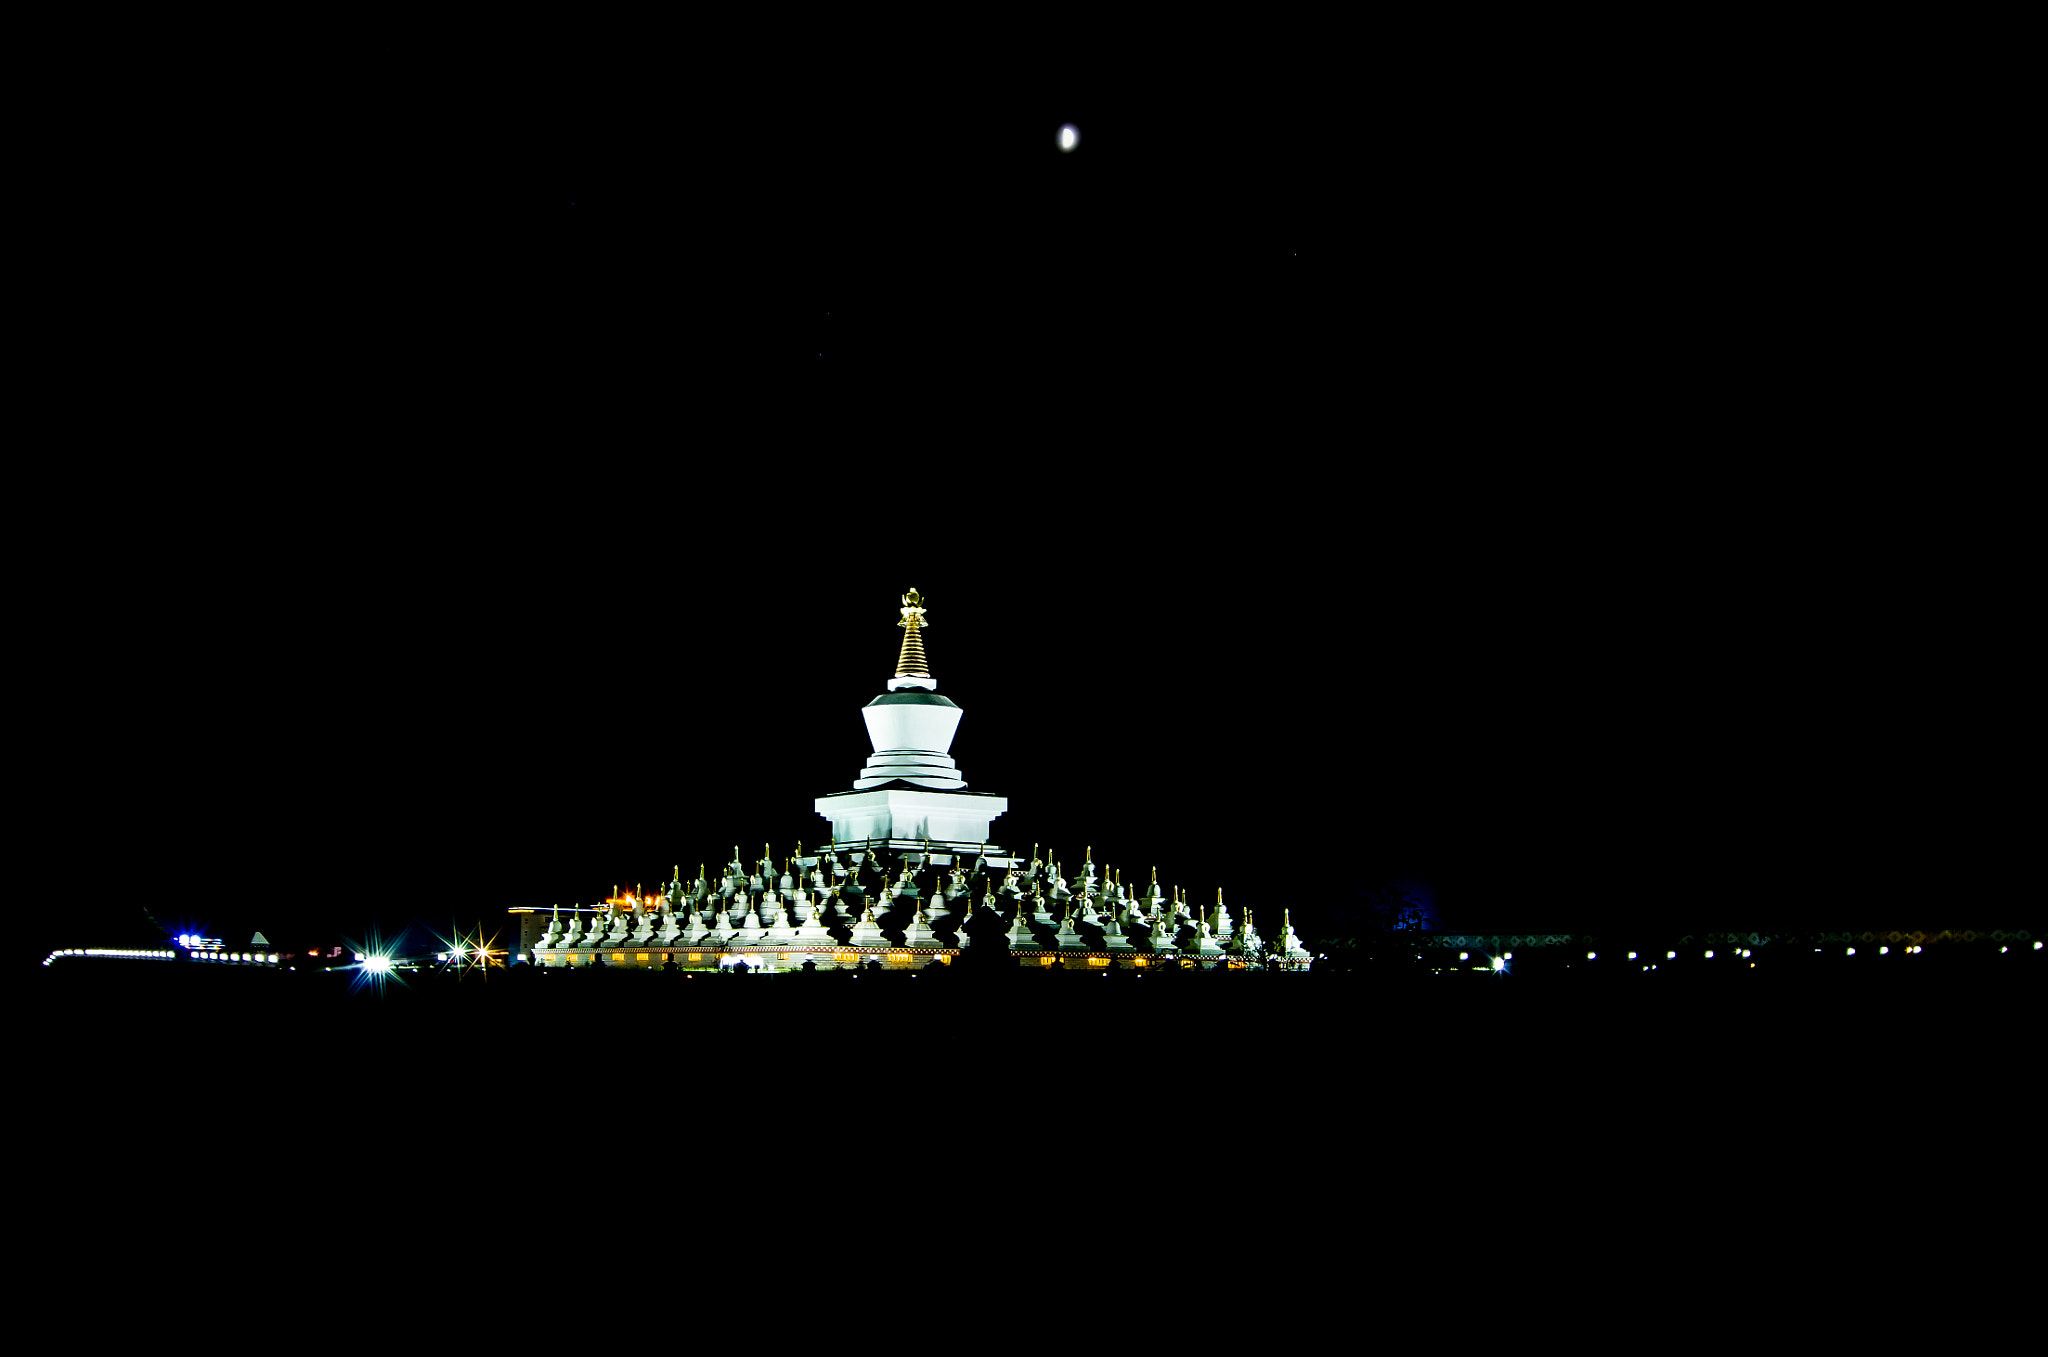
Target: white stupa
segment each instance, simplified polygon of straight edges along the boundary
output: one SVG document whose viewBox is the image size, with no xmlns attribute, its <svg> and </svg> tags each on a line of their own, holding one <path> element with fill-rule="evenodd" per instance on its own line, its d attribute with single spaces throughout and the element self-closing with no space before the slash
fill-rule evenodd
<svg viewBox="0 0 2048 1357">
<path fill-rule="evenodd" d="M 1008 809 L 1005 797 L 970 791 L 949 751 L 963 710 L 938 692 L 925 656 L 920 632 L 928 623 L 920 594 L 915 588 L 902 596 L 900 625 L 905 631 L 895 676 L 862 711 L 873 751 L 851 789 L 815 798 L 815 810 L 832 823 L 832 841 L 836 846 L 930 848 L 1001 853 L 988 844 L 991 822 Z"/>
<path fill-rule="evenodd" d="M 618 889 L 586 923 L 521 908 L 520 951 L 542 967 L 721 967 L 915 970 L 934 963 L 950 965 L 963 955 L 1028 968 L 1145 970 L 1154 966 L 1305 969 L 1311 959 L 1283 918 L 1281 947 L 1267 949 L 1249 924 L 1236 925 L 1221 901 L 1206 915 L 1154 879 L 1142 893 L 1131 892 L 1085 848 L 1080 870 L 1068 878 L 1050 856 L 1013 857 L 989 840 L 990 824 L 1009 809 L 1006 798 L 970 789 L 949 751 L 963 711 L 937 691 L 920 634 L 928 622 L 921 595 L 914 588 L 900 598 L 903 638 L 895 675 L 862 710 L 873 750 L 850 789 L 815 797 L 814 808 L 833 826 L 829 845 L 784 859 L 780 871 L 766 843 L 758 863 L 743 861 L 738 846 L 717 876 L 683 880 L 679 865 L 664 891 Z"/>
</svg>

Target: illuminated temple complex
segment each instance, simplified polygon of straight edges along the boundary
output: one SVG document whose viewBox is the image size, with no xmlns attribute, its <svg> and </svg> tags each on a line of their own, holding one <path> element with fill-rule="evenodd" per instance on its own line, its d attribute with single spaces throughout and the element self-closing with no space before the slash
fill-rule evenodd
<svg viewBox="0 0 2048 1357">
<path fill-rule="evenodd" d="M 850 789 L 816 797 L 815 808 L 831 825 L 830 844 L 811 854 L 743 861 L 737 849 L 715 876 L 674 877 L 660 893 L 617 890 L 598 911 L 522 913 L 521 954 L 543 967 L 620 966 L 708 970 L 743 963 L 755 971 L 873 967 L 899 971 L 955 962 L 967 949 L 1025 967 L 1212 966 L 1305 969 L 1311 959 L 1284 916 L 1272 940 L 1257 933 L 1249 910 L 1235 918 L 1221 898 L 1203 908 L 1153 881 L 1134 889 L 1097 869 L 1090 853 L 1070 876 L 1055 862 L 1010 854 L 990 840 L 990 826 L 1008 807 L 1003 796 L 970 790 L 949 751 L 963 710 L 938 692 L 923 649 L 926 609 L 914 588 L 901 599 L 902 644 L 894 677 L 862 710 L 873 750 Z"/>
</svg>

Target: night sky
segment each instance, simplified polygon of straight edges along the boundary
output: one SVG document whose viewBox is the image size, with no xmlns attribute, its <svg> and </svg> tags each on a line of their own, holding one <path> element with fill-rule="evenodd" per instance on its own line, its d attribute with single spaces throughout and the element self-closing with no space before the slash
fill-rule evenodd
<svg viewBox="0 0 2048 1357">
<path fill-rule="evenodd" d="M 937 689 L 964 709 L 953 751 L 971 788 L 1008 797 L 999 843 L 1159 879 L 1322 947 L 1361 888 L 1406 881 L 1445 930 L 1595 934 L 1597 971 L 1561 947 L 1518 957 L 1518 974 L 1046 985 L 591 983 L 411 984 L 379 1004 L 259 970 L 64 961 L 35 973 L 17 1040 L 38 1297 L 77 1287 L 92 1318 L 402 1328 L 584 1314 L 525 1299 L 643 1275 L 684 1332 L 897 1320 L 847 1299 L 849 1267 L 1012 1281 L 1097 1255 L 1229 1279 L 1192 1313 L 1270 1333 L 1361 1313 L 1376 1332 L 1504 1278 L 1495 1327 L 1625 1315 L 1777 1317 L 1812 1295 L 1836 1326 L 1922 1236 L 1996 1295 L 2013 1261 L 1968 1248 L 2035 1162 L 2033 952 L 1944 946 L 1762 967 L 1691 956 L 1659 976 L 1619 969 L 1636 945 L 1708 930 L 2034 930 L 2040 513 L 2009 392 L 2032 392 L 2023 279 L 2038 254 L 2021 79 L 1999 78 L 1996 30 L 1794 15 L 1343 14 L 1324 27 L 1188 8 L 1115 34 L 1094 11 L 886 16 L 767 10 L 752 36 L 696 9 L 582 38 L 553 13 L 497 13 L 433 35 L 344 13 L 279 23 L 144 16 L 37 47 L 15 169 L 21 396 L 13 433 L 17 967 L 60 947 L 147 947 L 180 930 L 294 946 L 482 926 L 515 937 L 514 916 L 825 837 L 812 800 L 849 787 L 869 750 L 860 711 L 894 672 L 899 595 L 922 590 Z M 770 1307 L 693 1306 L 691 1281 L 738 1271 L 790 1280 Z"/>
<path fill-rule="evenodd" d="M 175 200 L 195 248 L 132 257 L 164 347 L 190 347 L 178 315 L 207 320 L 205 373 L 133 394 L 190 435 L 98 486 L 79 583 L 95 661 L 76 681 L 97 714 L 67 798 L 98 827 L 77 875 L 138 885 L 169 924 L 333 932 L 600 899 L 609 889 L 824 837 L 811 799 L 848 786 L 867 751 L 859 709 L 894 671 L 897 595 L 925 591 L 938 689 L 966 709 L 954 749 L 971 787 L 1009 796 L 999 841 L 1160 878 L 1275 923 L 1284 902 L 1311 943 L 1330 903 L 1389 876 L 1413 881 L 1447 928 L 1765 927 L 1864 918 L 1891 828 L 1811 789 L 1872 756 L 1830 702 L 1832 666 L 1878 643 L 1877 565 L 1834 587 L 1817 541 L 1841 482 L 1760 435 L 1757 221 L 1823 222 L 1815 181 L 1784 176 L 1748 113 L 1705 120 L 1638 79 L 1619 118 L 1613 90 L 1465 66 L 1389 62 L 1361 86 L 1306 78 L 1244 101 L 1202 73 L 1107 85 L 1092 74 L 813 86 L 795 72 L 754 99 L 583 70 L 462 75 L 402 43 L 360 50 L 352 104 L 210 143 Z M 1858 191 L 1854 158 L 1834 163 L 1831 194 Z"/>
</svg>

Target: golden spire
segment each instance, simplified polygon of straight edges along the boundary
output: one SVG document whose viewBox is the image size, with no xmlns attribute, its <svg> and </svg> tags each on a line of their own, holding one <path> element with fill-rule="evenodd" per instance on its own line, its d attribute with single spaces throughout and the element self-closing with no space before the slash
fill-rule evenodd
<svg viewBox="0 0 2048 1357">
<path fill-rule="evenodd" d="M 902 596 L 901 619 L 899 624 L 905 631 L 895 677 L 931 678 L 922 643 L 920 632 L 926 624 L 921 594 L 914 588 Z"/>
</svg>

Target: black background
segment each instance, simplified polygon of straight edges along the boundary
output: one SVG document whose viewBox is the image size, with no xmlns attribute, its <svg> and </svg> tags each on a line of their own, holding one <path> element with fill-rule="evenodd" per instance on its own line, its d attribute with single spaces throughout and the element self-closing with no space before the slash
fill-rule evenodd
<svg viewBox="0 0 2048 1357">
<path fill-rule="evenodd" d="M 17 948 L 155 945 L 167 929 L 297 944 L 481 923 L 821 836 L 812 798 L 849 786 L 867 750 L 858 711 L 892 672 L 897 595 L 926 591 L 932 670 L 965 712 L 954 748 L 972 788 L 1009 797 L 999 840 L 1160 878 L 1321 941 L 1357 885 L 1406 876 L 1452 928 L 1672 935 L 1699 928 L 2036 929 L 2033 826 L 2032 467 L 2007 406 L 2021 375 L 2024 126 L 1995 35 L 1848 24 L 1474 15 L 1292 26 L 1180 15 L 1125 33 L 1081 12 L 822 31 L 809 15 L 763 10 L 753 34 L 685 18 L 592 35 L 500 14 L 449 31 L 138 17 L 25 50 L 42 92 L 22 114 L 15 179 L 27 394 L 7 501 L 16 542 Z M 1896 1240 L 1899 1211 L 1999 1201 L 1997 1168 L 1960 1194 L 1900 1178 L 1904 1164 L 2010 1162 L 2023 985 L 1979 983 L 2014 955 L 1967 949 L 1741 969 L 1691 956 L 1659 975 L 1569 972 L 1566 948 L 1522 957 L 1514 982 L 1026 985 L 995 1005 L 929 984 L 611 986 L 416 984 L 369 1005 L 260 969 L 56 964 L 29 990 L 22 1084 L 56 1246 L 103 1320 L 170 1284 L 180 1314 L 221 1294 L 322 1322 L 338 1277 L 363 1323 L 403 1323 L 424 1279 L 488 1266 L 487 1297 L 521 1274 L 722 1277 L 726 1258 L 833 1299 L 849 1260 L 973 1258 L 973 1222 L 1071 1253 L 1068 1222 L 1170 1228 L 1172 1249 L 1247 1279 L 1200 1314 L 1295 1319 L 1337 1296 L 1407 1316 L 1417 1277 L 1533 1276 L 1566 1257 L 1575 1311 L 1728 1273 L 1645 1222 L 1799 1201 L 1798 1258 L 1746 1253 L 1749 1276 L 1793 1294 L 1823 1241 Z M 1557 1250 L 1558 1225 L 1629 1249 Z M 942 1248 L 886 1249 L 929 1221 Z"/>
<path fill-rule="evenodd" d="M 1296 921 L 1311 941 L 1331 902 L 1390 874 L 1417 882 L 1447 927 L 1787 926 L 1937 898 L 1969 853 L 1944 858 L 1884 783 L 1920 752 L 1873 737 L 1869 689 L 1944 643 L 1942 601 L 1924 582 L 1955 559 L 1912 530 L 1914 488 L 1829 430 L 1829 403 L 1858 381 L 1840 338 L 1886 207 L 1934 171 L 1876 98 L 1859 121 L 1771 62 L 1731 76 L 1694 46 L 1561 35 L 1382 33 L 1344 44 L 1307 32 L 1226 55 L 1225 34 L 1035 59 L 1001 44 L 906 74 L 830 58 L 823 41 L 775 47 L 686 32 L 640 56 L 615 43 L 354 39 L 178 95 L 176 115 L 127 123 L 112 170 L 143 232 L 98 218 L 127 352 L 156 355 L 107 402 L 144 437 L 133 462 L 86 467 L 48 583 L 73 637 L 45 659 L 77 707 L 57 794 L 79 886 L 146 901 L 167 927 L 321 933 L 546 906 L 823 836 L 811 798 L 848 786 L 867 749 L 857 710 L 892 672 L 899 593 L 928 594 L 933 672 L 966 713 L 955 749 L 972 787 L 1009 796 L 1000 842 L 1098 862 Z"/>
</svg>

